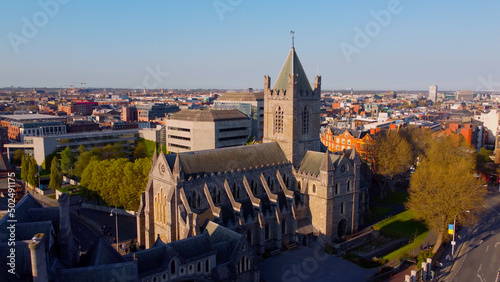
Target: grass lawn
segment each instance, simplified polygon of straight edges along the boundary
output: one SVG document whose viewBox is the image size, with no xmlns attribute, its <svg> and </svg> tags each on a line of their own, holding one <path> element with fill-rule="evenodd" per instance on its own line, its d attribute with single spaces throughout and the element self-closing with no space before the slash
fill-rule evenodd
<svg viewBox="0 0 500 282">
<path fill-rule="evenodd" d="M 409 196 L 407 192 L 397 191 L 392 192 L 388 192 L 387 196 L 383 199 L 377 197 L 372 199 L 373 202 L 384 204 L 403 204 L 407 201 Z"/>
<path fill-rule="evenodd" d="M 370 213 L 364 218 L 364 222 L 367 223 L 373 222 L 373 221 L 383 217 L 385 215 L 392 211 L 394 209 L 391 207 L 386 207 L 374 206 L 370 206 Z"/>
<path fill-rule="evenodd" d="M 415 220 L 413 212 L 409 210 L 407 210 L 380 222 L 374 225 L 374 229 L 383 232 L 392 236 L 405 237 L 413 241 L 409 244 L 383 257 L 389 260 L 397 258 L 405 253 L 410 251 L 421 244 L 425 239 L 429 231 L 427 227 L 423 222 Z"/>
<path fill-rule="evenodd" d="M 63 193 L 67 193 L 70 195 L 68 196 L 80 194 L 79 187 L 80 186 L 74 185 L 73 186 L 63 187 L 59 189 L 58 190 Z M 75 192 L 70 192 L 73 191 Z"/>
</svg>

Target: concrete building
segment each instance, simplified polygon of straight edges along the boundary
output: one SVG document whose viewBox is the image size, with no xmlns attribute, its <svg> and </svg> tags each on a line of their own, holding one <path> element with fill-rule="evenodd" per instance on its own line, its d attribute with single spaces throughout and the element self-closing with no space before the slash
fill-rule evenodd
<svg viewBox="0 0 500 282">
<path fill-rule="evenodd" d="M 28 136 L 45 136 L 65 134 L 67 132 L 65 122 L 67 121 L 66 117 L 61 117 L 48 115 L 34 114 L 23 114 L 21 115 L 4 115 L 0 116 L 2 120 L 2 126 L 7 127 L 8 133 L 8 138 L 13 141 L 24 142 L 24 138 Z"/>
<path fill-rule="evenodd" d="M 429 92 L 428 99 L 434 102 L 436 102 L 438 97 L 437 98 L 438 94 L 438 86 L 436 85 L 431 85 L 429 89 Z"/>
<path fill-rule="evenodd" d="M 166 145 L 166 127 L 163 125 L 159 125 L 155 128 L 147 128 L 141 129 L 139 130 L 139 134 L 140 138 L 142 138 L 155 142 L 164 146 Z"/>
<path fill-rule="evenodd" d="M 182 152 L 202 150 L 242 145 L 246 143 L 251 135 L 252 121 L 244 114 L 237 110 L 219 110 L 208 109 L 204 110 L 182 110 L 174 115 L 169 119 L 165 121 L 166 129 L 166 134 L 167 150 L 171 152 Z"/>
<path fill-rule="evenodd" d="M 474 92 L 472 91 L 456 91 L 455 94 L 455 100 L 459 102 L 470 101 L 472 101 L 474 98 Z"/>
<path fill-rule="evenodd" d="M 174 242 L 196 237 L 212 230 L 214 225 L 226 227 L 245 239 L 246 245 L 240 249 L 261 254 L 280 250 L 292 244 L 331 243 L 347 234 L 356 232 L 368 207 L 368 186 L 360 172 L 361 160 L 355 149 L 347 150 L 338 153 L 320 152 L 319 120 L 321 80 L 317 75 L 313 91 L 310 85 L 293 46 L 275 84 L 271 88 L 271 79 L 266 75 L 264 86 L 264 143 L 251 145 L 173 154 L 154 154 L 148 184 L 145 191 L 141 196 L 141 202 L 137 216 L 138 242 L 147 248 L 153 248 L 160 242 Z M 255 255 L 241 254 L 234 257 L 228 267 L 230 271 L 219 278 L 234 281 L 259 281 L 259 271 Z"/>
<path fill-rule="evenodd" d="M 31 136 L 25 138 L 24 143 L 14 144 L 6 144 L 7 152 L 9 159 L 13 157 L 13 154 L 16 149 L 20 149 L 33 156 L 40 166 L 44 160 L 46 156 L 54 152 L 60 152 L 69 146 L 75 153 L 79 146 L 82 145 L 90 149 L 95 146 L 99 147 L 103 147 L 109 144 L 121 143 L 125 151 L 127 152 L 131 151 L 137 142 L 139 137 L 138 129 L 132 129 L 128 130 L 113 130 L 64 134 L 52 136 L 43 136 L 39 137 Z"/>
<path fill-rule="evenodd" d="M 491 111 L 474 116 L 474 120 L 475 119 L 484 123 L 483 124 L 485 128 L 485 144 L 494 146 L 499 127 L 499 117 L 500 113 L 499 112 L 495 110 L 491 110 Z"/>
<path fill-rule="evenodd" d="M 226 93 L 224 94 L 214 102 L 214 109 L 236 109 L 240 111 L 252 119 L 252 135 L 256 141 L 262 141 L 263 137 L 264 125 L 264 93 L 260 92 L 249 92 L 239 93 L 233 92 L 235 93 Z"/>
</svg>

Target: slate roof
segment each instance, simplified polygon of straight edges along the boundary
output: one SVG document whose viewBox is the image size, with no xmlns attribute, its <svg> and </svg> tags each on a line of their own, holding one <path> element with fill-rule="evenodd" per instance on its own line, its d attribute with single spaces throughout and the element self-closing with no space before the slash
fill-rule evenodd
<svg viewBox="0 0 500 282">
<path fill-rule="evenodd" d="M 84 267 L 90 266 L 105 265 L 113 264 L 117 263 L 126 262 L 126 260 L 107 242 L 100 236 L 93 244 L 89 249 L 86 254 L 82 257 L 80 261 L 79 266 Z"/>
<path fill-rule="evenodd" d="M 304 70 L 296 53 L 293 46 L 287 57 L 279 75 L 274 85 L 273 89 L 278 90 L 282 89 L 287 90 L 288 88 L 288 79 L 289 75 L 293 74 L 298 81 L 298 86 L 299 90 L 304 90 L 312 92 L 312 89 Z"/>
<path fill-rule="evenodd" d="M 225 93 L 220 97 L 216 100 L 219 101 L 255 101 L 264 100 L 264 93 L 262 92 L 228 92 L 230 93 Z"/>
<path fill-rule="evenodd" d="M 265 143 L 259 144 L 241 146 L 206 150 L 201 151 L 185 152 L 179 154 L 182 169 L 185 175 L 210 173 L 225 172 L 254 168 L 258 167 L 275 165 L 289 162 L 278 143 Z M 172 170 L 175 160 L 175 154 L 170 154 L 165 156 L 170 167 Z"/>
<path fill-rule="evenodd" d="M 320 173 L 320 168 L 325 156 L 325 153 L 316 152 L 312 151 L 307 151 L 298 168 L 299 171 L 311 173 L 317 175 Z M 336 166 L 336 162 L 340 157 L 340 155 L 336 154 L 329 154 L 332 163 Z"/>
<path fill-rule="evenodd" d="M 241 235 L 229 229 L 210 221 L 207 225 L 203 233 L 209 235 L 209 239 L 216 251 L 216 259 L 218 265 L 228 262 L 231 258 L 240 241 L 242 237 Z"/>
<path fill-rule="evenodd" d="M 209 240 L 208 236 L 202 236 L 189 237 L 180 241 L 176 241 L 169 243 L 169 246 L 177 252 L 184 261 L 189 261 L 194 260 L 200 257 L 205 257 L 209 252 L 213 250 Z"/>
<path fill-rule="evenodd" d="M 25 222 L 29 222 L 34 221 L 30 214 L 29 211 L 30 208 L 38 208 L 42 207 L 41 204 L 36 201 L 32 195 L 28 194 L 22 198 L 16 206 L 15 218 L 18 223 Z M 6 230 L 9 224 L 7 221 L 9 218 L 9 213 L 0 220 L 0 230 Z M 8 232 L 0 232 L 0 242 L 5 242 L 8 238 Z"/>
<path fill-rule="evenodd" d="M 213 121 L 230 120 L 249 119 L 246 115 L 235 109 L 219 110 L 211 109 L 207 109 L 195 110 L 185 109 L 187 110 L 182 110 L 172 115 L 171 118 L 173 120 L 198 121 Z"/>
<path fill-rule="evenodd" d="M 370 132 L 368 131 L 364 131 L 351 129 L 339 128 L 331 126 L 330 129 L 332 132 L 334 136 L 338 136 L 342 134 L 347 130 L 354 138 L 360 139 L 362 138 Z"/>
<path fill-rule="evenodd" d="M 5 171 L 13 171 L 14 168 L 12 166 L 8 160 L 5 154 L 4 153 L 0 153 L 0 172 Z"/>
</svg>

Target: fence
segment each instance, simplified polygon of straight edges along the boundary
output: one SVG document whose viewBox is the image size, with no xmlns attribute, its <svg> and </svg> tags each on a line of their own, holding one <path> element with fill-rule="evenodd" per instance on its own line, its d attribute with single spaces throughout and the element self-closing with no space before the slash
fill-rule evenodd
<svg viewBox="0 0 500 282">
<path fill-rule="evenodd" d="M 115 208 L 111 207 L 110 207 L 98 205 L 86 203 L 82 203 L 82 208 L 85 208 L 100 211 L 106 212 L 110 212 Z M 122 215 L 135 217 L 137 214 L 138 213 L 134 211 L 130 211 L 122 209 L 117 208 L 112 212 L 117 212 L 115 213 Z"/>
</svg>

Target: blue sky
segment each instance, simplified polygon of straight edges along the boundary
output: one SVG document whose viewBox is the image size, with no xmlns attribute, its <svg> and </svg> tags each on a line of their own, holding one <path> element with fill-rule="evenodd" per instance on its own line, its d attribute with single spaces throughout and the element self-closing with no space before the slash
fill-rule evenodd
<svg viewBox="0 0 500 282">
<path fill-rule="evenodd" d="M 490 79 L 500 82 L 500 38 L 499 1 L 430 0 L 340 1 L 267 1 L 261 0 L 137 1 L 117 0 L 96 1 L 60 0 L 20 1 L 4 0 L 0 4 L 0 87 L 12 86 L 65 87 L 85 81 L 87 87 L 112 87 L 217 88 L 238 89 L 251 87 L 263 88 L 263 75 L 269 75 L 275 81 L 291 45 L 290 30 L 295 30 L 295 47 L 310 81 L 318 73 L 322 75 L 323 89 L 349 89 L 426 90 L 432 83 L 445 90 L 489 88 L 480 82 Z M 356 36 L 367 37 L 369 42 L 355 41 Z M 374 14 L 391 16 L 378 21 Z M 49 3 L 50 10 L 43 9 L 43 3 Z M 35 31 L 29 29 L 30 24 L 36 27 Z M 150 72 L 157 72 L 156 79 Z"/>
</svg>

